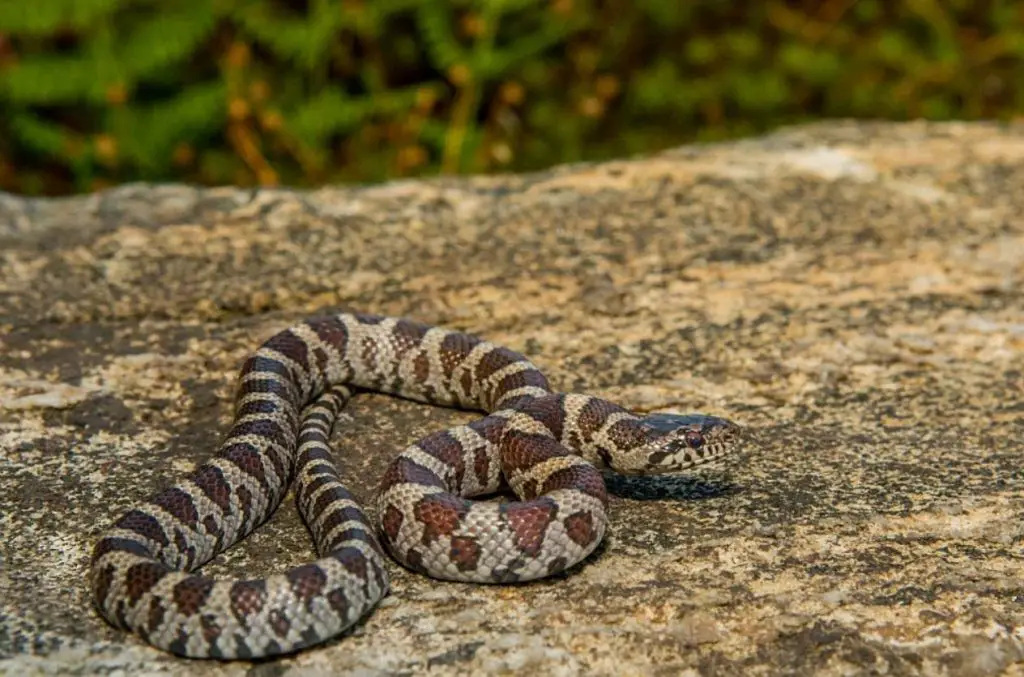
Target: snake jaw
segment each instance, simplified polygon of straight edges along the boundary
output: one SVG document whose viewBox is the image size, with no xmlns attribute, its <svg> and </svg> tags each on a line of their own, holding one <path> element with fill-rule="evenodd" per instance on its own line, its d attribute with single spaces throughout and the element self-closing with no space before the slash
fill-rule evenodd
<svg viewBox="0 0 1024 677">
<path fill-rule="evenodd" d="M 642 424 L 653 437 L 651 442 L 638 448 L 612 468 L 621 474 L 650 475 L 674 473 L 717 460 L 737 450 L 740 440 L 740 426 L 730 421 L 714 416 L 695 414 L 680 415 L 663 413 L 655 413 L 644 417 Z"/>
</svg>

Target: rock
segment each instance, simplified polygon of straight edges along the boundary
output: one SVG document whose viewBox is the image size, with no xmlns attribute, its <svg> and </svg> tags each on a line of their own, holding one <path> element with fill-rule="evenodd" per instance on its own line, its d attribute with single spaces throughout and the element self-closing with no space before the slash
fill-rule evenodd
<svg viewBox="0 0 1024 677">
<path fill-rule="evenodd" d="M 826 123 L 739 142 L 681 148 L 643 159 L 563 167 L 532 175 L 414 182 L 310 191 L 129 185 L 99 194 L 59 199 L 0 198 L 0 672 L 34 673 L 291 674 L 637 674 L 996 674 L 1024 660 L 1024 132 L 1020 125 Z M 199 664 L 174 658 L 110 628 L 93 612 L 85 580 L 91 543 L 118 514 L 209 456 L 228 423 L 236 369 L 260 340 L 306 315 L 342 309 L 382 312 L 463 329 L 528 353 L 560 388 L 598 393 L 640 410 L 704 411 L 730 417 L 753 431 L 744 455 L 683 478 L 608 478 L 615 493 L 612 532 L 599 552 L 570 574 L 528 585 L 504 587 L 441 583 L 393 566 L 393 595 L 354 631 L 333 643 L 270 663 Z M 345 475 L 365 502 L 392 454 L 426 432 L 476 416 L 375 395 L 357 398 L 335 437 Z M 311 557 L 309 538 L 289 501 L 268 524 L 205 569 L 214 575 L 253 576 L 281 570 Z"/>
</svg>

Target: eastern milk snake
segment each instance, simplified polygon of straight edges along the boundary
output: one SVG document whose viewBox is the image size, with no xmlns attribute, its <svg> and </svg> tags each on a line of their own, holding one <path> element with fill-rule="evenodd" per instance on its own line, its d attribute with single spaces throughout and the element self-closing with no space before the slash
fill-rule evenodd
<svg viewBox="0 0 1024 677">
<path fill-rule="evenodd" d="M 114 626 L 132 630 L 154 646 L 182 656 L 228 659 L 273 656 L 319 643 L 337 635 L 368 613 L 389 590 L 381 544 L 403 566 L 439 579 L 505 584 L 556 574 L 586 558 L 605 536 L 608 500 L 599 466 L 632 475 L 672 473 L 720 458 L 737 447 L 738 427 L 723 419 L 703 415 L 635 414 L 595 396 L 552 392 L 544 375 L 522 355 L 466 334 L 395 318 L 358 314 L 343 314 L 307 320 L 270 338 L 243 364 L 232 427 L 216 456 L 186 478 L 121 516 L 96 544 L 91 561 L 91 587 L 97 608 Z M 372 524 L 339 479 L 327 442 L 344 401 L 360 388 L 423 402 L 488 412 L 487 417 L 432 434 L 405 449 L 389 467 L 376 494 L 376 524 Z M 278 506 L 293 480 L 301 515 L 312 532 L 320 559 L 263 579 L 217 580 L 191 572 L 262 524 Z M 510 486 L 519 502 L 470 501 L 467 497 L 493 493 Z"/>
</svg>

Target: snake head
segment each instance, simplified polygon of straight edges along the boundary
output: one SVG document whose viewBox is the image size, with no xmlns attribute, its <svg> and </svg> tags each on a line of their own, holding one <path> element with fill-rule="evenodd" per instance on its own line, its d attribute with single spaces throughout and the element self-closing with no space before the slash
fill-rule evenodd
<svg viewBox="0 0 1024 677">
<path fill-rule="evenodd" d="M 635 449 L 620 465 L 625 467 L 612 467 L 618 472 L 625 474 L 653 475 L 677 472 L 699 465 L 717 460 L 737 450 L 740 443 L 740 427 L 728 420 L 708 415 L 694 414 L 683 415 L 664 413 L 647 414 L 640 422 L 641 426 L 649 441 Z"/>
</svg>

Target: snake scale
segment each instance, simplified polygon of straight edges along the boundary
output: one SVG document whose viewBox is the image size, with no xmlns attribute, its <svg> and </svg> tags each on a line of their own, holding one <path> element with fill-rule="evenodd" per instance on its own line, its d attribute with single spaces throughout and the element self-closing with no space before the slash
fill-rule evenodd
<svg viewBox="0 0 1024 677">
<path fill-rule="evenodd" d="M 722 457 L 737 448 L 738 427 L 726 420 L 705 415 L 634 414 L 613 403 L 586 395 L 553 392 L 543 374 L 523 355 L 470 335 L 392 317 L 349 313 L 309 319 L 271 337 L 242 365 L 233 424 L 217 454 L 187 477 L 122 515 L 97 541 L 91 558 L 90 585 L 98 611 L 114 626 L 133 631 L 154 646 L 184 657 L 248 660 L 292 652 L 333 638 L 367 614 L 389 590 L 384 550 L 409 569 L 440 579 L 494 584 L 527 581 L 560 572 L 585 559 L 605 536 L 608 500 L 600 466 L 625 474 L 671 473 Z M 372 523 L 339 479 L 327 441 L 345 400 L 360 390 L 376 391 L 422 402 L 487 412 L 486 417 L 432 434 L 407 447 L 387 469 L 376 495 L 376 521 Z M 191 572 L 253 531 L 272 514 L 293 484 L 300 513 L 312 533 L 320 559 L 265 578 L 222 581 Z M 469 497 L 494 493 L 508 486 L 519 501 L 471 501 Z"/>
</svg>

